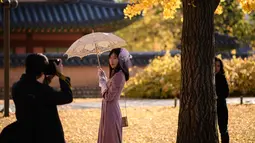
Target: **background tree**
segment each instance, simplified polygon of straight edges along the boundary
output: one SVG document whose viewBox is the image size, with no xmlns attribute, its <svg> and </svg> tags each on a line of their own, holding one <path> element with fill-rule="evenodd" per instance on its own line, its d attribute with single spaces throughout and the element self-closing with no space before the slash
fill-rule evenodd
<svg viewBox="0 0 255 143">
<path fill-rule="evenodd" d="M 128 26 L 114 33 L 123 38 L 127 41 L 129 50 L 132 51 L 157 51 L 168 50 L 176 48 L 176 45 L 180 44 L 181 30 L 182 26 L 182 14 L 180 10 L 179 12 L 175 14 L 178 15 L 178 18 L 170 19 L 162 19 L 162 14 L 163 8 L 158 6 L 147 10 L 145 15 L 141 18 L 135 22 Z"/>
<path fill-rule="evenodd" d="M 182 0 L 183 12 L 182 44 L 181 51 L 182 49 L 181 58 L 181 88 L 179 118 L 178 124 L 177 143 L 184 143 L 190 142 L 195 143 L 202 143 L 206 142 L 211 143 L 218 143 L 218 136 L 216 122 L 216 98 L 214 86 L 214 63 L 213 63 L 215 54 L 214 33 L 214 13 L 219 4 L 220 0 Z M 146 10 L 150 8 L 154 5 L 161 5 L 164 9 L 163 11 L 164 17 L 172 17 L 176 11 L 176 9 L 180 7 L 180 0 L 136 0 L 124 10 L 125 14 L 129 17 L 139 14 L 142 10 Z M 255 2 L 250 0 L 239 0 L 241 3 L 244 11 L 251 12 L 255 7 Z"/>
<path fill-rule="evenodd" d="M 182 6 L 179 8 L 172 19 L 162 19 L 163 11 L 163 7 L 158 6 L 154 6 L 143 12 L 143 16 L 138 20 L 130 25 L 114 33 L 125 39 L 129 45 L 128 48 L 131 51 L 157 51 L 175 49 L 181 42 L 181 34 L 183 17 L 182 16 Z M 254 32 L 255 25 L 254 16 L 255 14 L 251 14 L 248 16 L 243 13 L 241 8 L 238 5 L 240 4 L 235 0 L 230 0 L 226 1 L 222 1 L 217 9 L 216 14 L 214 19 L 215 23 L 215 32 L 222 34 L 226 34 L 238 38 L 238 41 L 248 44 L 252 44 L 254 39 L 255 31 Z M 229 47 L 223 48 L 216 48 L 217 51 L 233 49 L 236 47 Z"/>
<path fill-rule="evenodd" d="M 255 40 L 255 23 L 254 18 L 255 14 L 252 14 L 248 15 L 242 12 L 242 10 L 237 0 L 227 0 L 220 3 L 220 4 L 223 8 L 223 10 L 222 14 L 218 15 L 215 15 L 215 20 L 214 18 L 215 24 L 215 30 L 220 33 L 223 34 L 227 34 L 231 36 L 237 37 L 239 41 L 249 44 L 251 42 L 249 41 Z"/>
</svg>

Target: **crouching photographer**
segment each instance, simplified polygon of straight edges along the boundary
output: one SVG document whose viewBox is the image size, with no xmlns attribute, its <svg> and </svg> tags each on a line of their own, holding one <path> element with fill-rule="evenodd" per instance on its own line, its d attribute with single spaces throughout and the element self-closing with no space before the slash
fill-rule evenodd
<svg viewBox="0 0 255 143">
<path fill-rule="evenodd" d="M 2 132 L 0 136 L 0 143 L 11 143 L 13 142 L 18 143 L 63 143 L 65 142 L 63 129 L 61 123 L 60 119 L 58 114 L 57 105 L 67 104 L 72 102 L 73 98 L 71 89 L 70 78 L 63 75 L 63 67 L 61 59 L 55 60 L 49 60 L 45 55 L 41 54 L 31 54 L 27 56 L 25 65 L 26 69 L 25 73 L 21 76 L 20 80 L 13 85 L 12 90 L 12 96 L 15 104 L 16 110 L 16 117 L 17 121 L 7 126 Z M 60 85 L 60 90 L 56 90 L 49 86 L 50 82 L 54 76 L 58 76 Z M 41 83 L 37 80 L 44 75 L 44 81 L 45 82 Z"/>
</svg>

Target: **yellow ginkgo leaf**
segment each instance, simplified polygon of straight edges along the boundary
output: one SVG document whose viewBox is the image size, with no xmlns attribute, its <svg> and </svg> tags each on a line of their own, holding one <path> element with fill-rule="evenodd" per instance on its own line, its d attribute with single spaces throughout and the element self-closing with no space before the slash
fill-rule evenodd
<svg viewBox="0 0 255 143">
<path fill-rule="evenodd" d="M 236 55 L 236 49 L 232 49 L 234 50 L 231 50 L 231 54 L 234 55 Z"/>
<path fill-rule="evenodd" d="M 223 7 L 219 5 L 216 10 L 215 13 L 216 14 L 220 15 L 221 14 L 223 13 Z"/>
</svg>

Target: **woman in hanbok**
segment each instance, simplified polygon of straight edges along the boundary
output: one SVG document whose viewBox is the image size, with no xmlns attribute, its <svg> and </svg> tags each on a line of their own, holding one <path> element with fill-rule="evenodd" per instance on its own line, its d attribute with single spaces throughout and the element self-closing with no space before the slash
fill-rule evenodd
<svg viewBox="0 0 255 143">
<path fill-rule="evenodd" d="M 99 83 L 100 88 L 101 86 L 102 102 L 101 116 L 98 137 L 98 143 L 121 143 L 122 141 L 122 116 L 119 104 L 119 101 L 122 90 L 124 87 L 125 82 L 129 80 L 129 68 L 131 64 L 130 60 L 131 56 L 127 50 L 123 48 L 116 48 L 111 51 L 109 55 L 109 81 L 104 71 L 100 68 L 98 69 Z"/>
</svg>

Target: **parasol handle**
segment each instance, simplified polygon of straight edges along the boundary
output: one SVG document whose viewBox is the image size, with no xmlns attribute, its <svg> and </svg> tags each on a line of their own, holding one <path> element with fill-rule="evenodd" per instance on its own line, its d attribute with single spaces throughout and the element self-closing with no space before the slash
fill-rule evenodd
<svg viewBox="0 0 255 143">
<path fill-rule="evenodd" d="M 101 68 L 99 56 L 99 54 L 97 54 L 97 58 L 99 67 Z"/>
<path fill-rule="evenodd" d="M 101 68 L 99 56 L 99 53 L 97 44 L 95 44 L 96 47 L 97 57 L 99 68 Z M 94 33 L 94 30 L 91 31 Z"/>
</svg>

